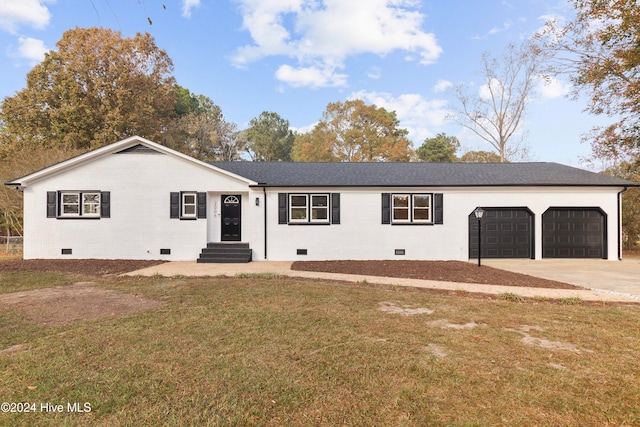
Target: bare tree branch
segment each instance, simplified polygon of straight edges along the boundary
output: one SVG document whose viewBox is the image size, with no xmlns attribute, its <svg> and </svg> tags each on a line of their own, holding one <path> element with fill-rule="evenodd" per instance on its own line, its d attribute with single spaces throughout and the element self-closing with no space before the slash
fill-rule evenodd
<svg viewBox="0 0 640 427">
<path fill-rule="evenodd" d="M 471 88 L 462 84 L 454 89 L 454 95 L 460 105 L 449 118 L 490 144 L 500 156 L 501 161 L 507 161 L 522 151 L 521 142 L 513 142 L 514 135 L 520 130 L 523 116 L 539 70 L 539 51 L 529 44 L 518 46 L 510 44 L 499 59 L 492 57 L 487 51 L 483 54 L 481 60 L 483 68 L 483 85 L 473 93 Z"/>
</svg>

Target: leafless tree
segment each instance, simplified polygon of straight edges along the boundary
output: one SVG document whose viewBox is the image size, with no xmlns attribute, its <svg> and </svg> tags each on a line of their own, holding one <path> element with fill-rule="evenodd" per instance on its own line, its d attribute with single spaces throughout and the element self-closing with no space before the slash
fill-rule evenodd
<svg viewBox="0 0 640 427">
<path fill-rule="evenodd" d="M 528 154 L 524 139 L 525 134 L 520 127 L 527 104 L 530 99 L 539 70 L 539 51 L 532 45 L 525 43 L 521 47 L 510 43 L 500 57 L 493 57 L 488 51 L 481 56 L 483 84 L 478 88 L 462 84 L 454 88 L 454 95 L 459 104 L 449 118 L 469 130 L 492 146 L 503 161 L 526 158 Z"/>
</svg>

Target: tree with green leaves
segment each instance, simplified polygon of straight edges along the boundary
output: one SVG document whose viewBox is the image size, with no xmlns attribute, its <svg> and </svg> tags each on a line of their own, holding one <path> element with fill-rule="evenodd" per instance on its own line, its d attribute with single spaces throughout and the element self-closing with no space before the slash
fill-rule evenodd
<svg viewBox="0 0 640 427">
<path fill-rule="evenodd" d="M 118 32 L 101 28 L 75 28 L 64 33 L 55 50 L 48 52 L 42 62 L 34 67 L 27 75 L 27 86 L 13 96 L 5 98 L 0 107 L 0 116 L 6 127 L 2 135 L 3 143 L 25 146 L 66 147 L 85 149 L 95 148 L 135 134 L 159 141 L 162 131 L 169 127 L 176 115 L 175 109 L 177 95 L 175 91 L 172 62 L 166 52 L 157 47 L 153 38 L 147 33 L 125 38 Z"/>
<path fill-rule="evenodd" d="M 460 141 L 454 136 L 448 136 L 444 133 L 440 133 L 435 137 L 425 139 L 423 144 L 415 151 L 417 156 L 420 161 L 429 162 L 454 162 L 458 161 L 456 154 L 457 151 L 460 147 Z"/>
<path fill-rule="evenodd" d="M 587 111 L 593 114 L 614 117 L 616 121 L 607 127 L 594 128 L 590 136 L 595 157 L 636 161 L 640 159 L 640 6 L 636 0 L 571 0 L 576 12 L 575 19 L 565 25 L 557 21 L 548 21 L 546 27 L 537 37 L 540 48 L 553 54 L 547 73 L 554 75 L 567 75 L 573 84 L 574 90 L 572 94 L 575 98 L 586 91 L 589 102 Z"/>
<path fill-rule="evenodd" d="M 460 160 L 461 162 L 478 163 L 486 163 L 501 162 L 500 156 L 494 152 L 484 151 L 468 151 L 461 156 Z"/>
<path fill-rule="evenodd" d="M 283 118 L 274 112 L 263 111 L 258 117 L 251 119 L 248 129 L 243 132 L 247 142 L 246 148 L 250 156 L 253 161 L 291 161 L 291 153 L 295 137 L 294 132 L 289 129 L 289 121 Z"/>
<path fill-rule="evenodd" d="M 408 130 L 399 128 L 399 122 L 395 113 L 373 105 L 367 105 L 360 99 L 342 102 L 330 103 L 323 114 L 322 118 L 314 127 L 311 132 L 297 135 L 292 152 L 292 158 L 296 161 L 334 161 L 339 162 L 350 161 L 354 162 L 399 161 L 409 161 L 412 155 L 411 144 L 407 137 Z"/>
</svg>

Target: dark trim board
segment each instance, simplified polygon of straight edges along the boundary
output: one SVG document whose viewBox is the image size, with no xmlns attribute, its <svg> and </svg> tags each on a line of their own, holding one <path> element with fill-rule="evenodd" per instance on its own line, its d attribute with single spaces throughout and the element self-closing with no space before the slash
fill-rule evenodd
<svg viewBox="0 0 640 427">
<path fill-rule="evenodd" d="M 481 224 L 481 258 L 516 258 L 535 259 L 534 214 L 526 207 L 501 207 L 497 208 L 487 207 L 482 207 L 485 211 Z M 468 216 L 469 232 L 469 258 L 478 258 L 478 221 L 472 211 Z"/>
</svg>

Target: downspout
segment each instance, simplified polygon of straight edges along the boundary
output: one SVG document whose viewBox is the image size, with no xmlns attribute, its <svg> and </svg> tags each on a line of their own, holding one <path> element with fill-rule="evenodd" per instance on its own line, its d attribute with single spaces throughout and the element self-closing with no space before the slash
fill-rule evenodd
<svg viewBox="0 0 640 427">
<path fill-rule="evenodd" d="M 264 218 L 264 259 L 267 260 L 267 204 L 266 187 L 263 187 L 264 203 L 263 202 Z"/>
<path fill-rule="evenodd" d="M 618 259 L 622 261 L 622 244 L 623 246 L 622 237 L 622 194 L 629 188 L 624 186 L 623 190 L 619 191 L 617 195 L 618 199 L 618 236 L 619 240 L 618 251 Z"/>
</svg>

